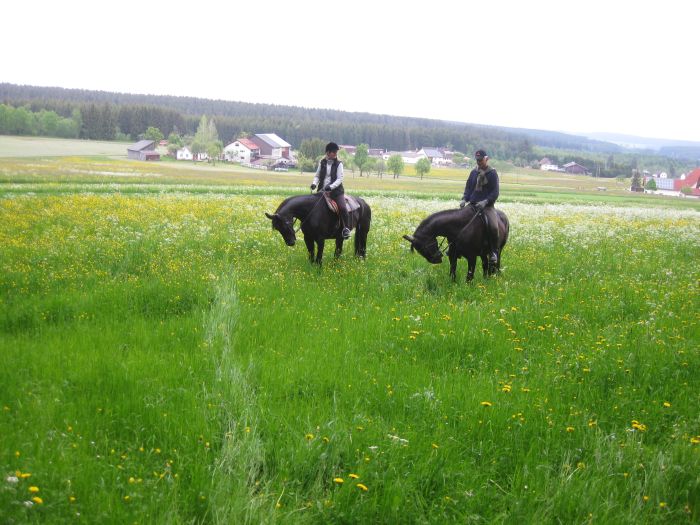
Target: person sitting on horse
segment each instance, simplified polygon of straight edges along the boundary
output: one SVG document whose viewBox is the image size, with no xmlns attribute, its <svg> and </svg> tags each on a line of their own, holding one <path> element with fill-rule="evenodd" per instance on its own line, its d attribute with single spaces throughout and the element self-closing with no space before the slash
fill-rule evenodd
<svg viewBox="0 0 700 525">
<path fill-rule="evenodd" d="M 496 170 L 488 165 L 489 156 L 482 148 L 475 152 L 475 158 L 477 162 L 477 168 L 473 169 L 468 177 L 460 207 L 461 209 L 468 203 L 474 206 L 478 211 L 482 211 L 487 220 L 487 235 L 489 243 L 489 263 L 498 263 L 498 217 L 494 205 L 499 195 L 499 178 Z"/>
<path fill-rule="evenodd" d="M 343 179 L 343 163 L 337 159 L 337 154 L 339 147 L 336 143 L 331 142 L 326 145 L 325 152 L 325 157 L 320 161 L 312 183 L 310 187 L 312 191 L 318 187 L 318 192 L 324 191 L 330 192 L 330 196 L 338 205 L 339 214 L 342 225 L 342 237 L 347 240 L 350 236 L 350 231 L 348 227 L 350 223 L 344 194 Z"/>
</svg>

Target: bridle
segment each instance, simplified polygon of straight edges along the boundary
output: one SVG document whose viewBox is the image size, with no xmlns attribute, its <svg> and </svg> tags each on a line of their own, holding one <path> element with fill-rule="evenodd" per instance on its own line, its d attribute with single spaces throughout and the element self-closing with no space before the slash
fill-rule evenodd
<svg viewBox="0 0 700 525">
<path fill-rule="evenodd" d="M 431 257 L 435 258 L 438 253 L 444 256 L 447 256 L 447 253 L 450 247 L 453 243 L 449 243 L 446 237 L 442 237 L 442 240 L 438 243 L 436 237 L 436 251 Z M 476 212 L 470 220 L 462 229 L 469 227 L 475 219 L 483 213 L 483 210 L 475 210 Z M 447 246 L 443 248 L 446 242 Z"/>
</svg>

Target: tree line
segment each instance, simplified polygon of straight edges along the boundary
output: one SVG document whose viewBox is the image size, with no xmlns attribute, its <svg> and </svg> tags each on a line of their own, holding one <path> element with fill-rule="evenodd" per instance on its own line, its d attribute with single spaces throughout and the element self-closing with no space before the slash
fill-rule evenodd
<svg viewBox="0 0 700 525">
<path fill-rule="evenodd" d="M 0 104 L 5 107 L 0 115 L 0 133 L 57 136 L 101 140 L 137 140 L 144 137 L 149 127 L 156 128 L 166 137 L 172 134 L 193 140 L 204 115 L 212 121 L 224 145 L 247 133 L 276 133 L 298 149 L 303 141 L 320 137 L 342 144 L 362 144 L 391 151 L 406 151 L 429 147 L 441 147 L 468 154 L 480 148 L 486 149 L 491 157 L 510 162 L 517 166 L 538 167 L 537 161 L 546 155 L 559 164 L 574 161 L 586 167 L 591 174 L 605 177 L 630 176 L 632 169 L 680 173 L 694 167 L 695 161 L 662 156 L 650 151 L 628 152 L 613 144 L 555 132 L 507 128 L 416 118 L 266 104 L 259 104 L 185 97 L 128 94 L 86 90 L 28 86 L 0 83 Z"/>
</svg>

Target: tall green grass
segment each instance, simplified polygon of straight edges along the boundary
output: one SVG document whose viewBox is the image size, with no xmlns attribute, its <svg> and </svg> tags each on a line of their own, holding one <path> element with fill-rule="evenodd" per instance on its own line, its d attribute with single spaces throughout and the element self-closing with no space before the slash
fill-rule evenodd
<svg viewBox="0 0 700 525">
<path fill-rule="evenodd" d="M 460 262 L 457 284 L 450 283 L 446 265 L 431 266 L 402 241 L 426 214 L 446 207 L 444 199 L 368 197 L 374 216 L 366 261 L 353 258 L 350 251 L 337 260 L 327 256 L 322 269 L 308 264 L 302 242 L 289 249 L 264 217 L 285 195 L 200 194 L 9 195 L 0 201 L 0 308 L 1 384 L 0 517 L 8 523 L 85 521 L 174 523 L 455 522 L 696 522 L 700 502 L 699 325 L 697 261 L 700 255 L 698 212 L 563 204 L 546 206 L 506 201 L 502 206 L 513 223 L 501 277 L 464 284 L 466 262 Z"/>
</svg>

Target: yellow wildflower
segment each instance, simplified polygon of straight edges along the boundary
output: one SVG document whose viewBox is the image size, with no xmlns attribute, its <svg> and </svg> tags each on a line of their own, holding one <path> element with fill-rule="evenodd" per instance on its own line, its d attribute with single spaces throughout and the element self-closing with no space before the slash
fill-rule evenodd
<svg viewBox="0 0 700 525">
<path fill-rule="evenodd" d="M 334 482 L 338 484 L 342 484 L 344 483 L 344 479 L 339 477 L 337 477 L 333 479 Z"/>
<path fill-rule="evenodd" d="M 31 498 L 32 501 L 37 504 L 43 504 L 43 500 L 41 497 L 35 496 Z"/>
<path fill-rule="evenodd" d="M 357 488 L 358 488 L 363 491 L 368 491 L 368 487 L 361 483 L 358 483 L 356 484 Z"/>
</svg>

